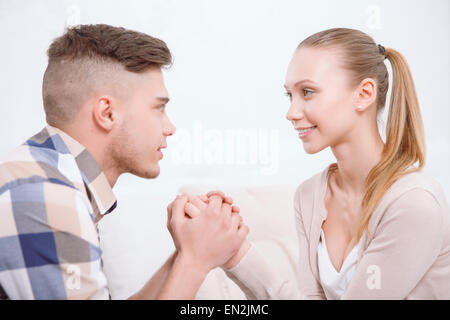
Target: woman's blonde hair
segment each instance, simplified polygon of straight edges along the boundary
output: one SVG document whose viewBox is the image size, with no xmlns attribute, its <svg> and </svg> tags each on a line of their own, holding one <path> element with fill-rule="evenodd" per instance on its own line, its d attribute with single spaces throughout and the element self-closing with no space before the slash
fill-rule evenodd
<svg viewBox="0 0 450 320">
<path fill-rule="evenodd" d="M 370 170 L 365 183 L 365 192 L 362 202 L 362 216 L 357 232 L 358 241 L 367 227 L 372 213 L 380 200 L 389 187 L 400 177 L 408 173 L 422 169 L 425 163 L 425 145 L 424 128 L 413 79 L 408 65 L 405 58 L 396 50 L 377 45 L 370 36 L 358 30 L 343 28 L 334 28 L 317 33 L 309 37 L 300 43 L 298 47 L 328 47 L 336 48 L 342 55 L 342 66 L 351 73 L 355 85 L 359 84 L 365 78 L 373 78 L 377 85 L 377 92 L 376 105 L 378 114 L 384 108 L 389 84 L 389 75 L 383 59 L 388 58 L 393 72 L 393 80 L 389 110 L 386 128 L 386 139 L 381 160 Z M 418 162 L 418 167 L 409 168 Z"/>
</svg>

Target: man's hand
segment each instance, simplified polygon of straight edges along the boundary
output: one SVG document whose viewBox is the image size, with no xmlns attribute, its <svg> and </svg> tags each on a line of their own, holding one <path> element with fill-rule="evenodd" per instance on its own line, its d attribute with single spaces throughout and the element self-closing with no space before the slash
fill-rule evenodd
<svg viewBox="0 0 450 320">
<path fill-rule="evenodd" d="M 224 199 L 220 196 L 216 194 L 212 194 L 208 199 L 201 197 L 178 196 L 168 207 L 168 228 L 173 238 L 175 246 L 179 252 L 179 258 L 188 262 L 187 264 L 193 266 L 206 273 L 216 267 L 224 265 L 227 261 L 237 253 L 248 233 L 248 227 L 242 223 L 242 218 L 237 214 L 232 214 L 232 211 L 239 212 L 238 208 L 233 210 L 229 199 Z"/>
<path fill-rule="evenodd" d="M 246 238 L 235 255 L 234 255 L 226 262 L 221 267 L 225 269 L 231 269 L 237 265 L 247 253 L 251 246 L 250 242 Z M 199 196 L 200 199 L 206 203 L 210 202 L 209 201 L 209 197 L 213 195 L 217 195 L 221 197 L 223 201 L 231 205 L 233 204 L 233 200 L 231 197 L 227 196 L 221 191 L 211 191 L 203 196 Z M 236 214 L 240 213 L 240 208 L 236 206 L 232 206 L 232 214 Z M 239 227 L 243 224 L 243 220 L 240 215 L 240 225 Z"/>
<path fill-rule="evenodd" d="M 248 233 L 248 227 L 242 223 L 242 219 L 238 213 L 240 208 L 232 206 L 232 198 L 224 197 L 217 195 L 193 197 L 179 196 L 167 207 L 168 218 L 167 226 L 172 236 L 177 251 L 174 255 L 174 261 L 163 284 L 156 297 L 158 299 L 194 299 L 197 292 L 208 272 L 215 267 L 227 265 L 236 262 L 236 258 L 229 260 L 233 257 L 239 257 L 243 247 L 242 244 Z"/>
</svg>

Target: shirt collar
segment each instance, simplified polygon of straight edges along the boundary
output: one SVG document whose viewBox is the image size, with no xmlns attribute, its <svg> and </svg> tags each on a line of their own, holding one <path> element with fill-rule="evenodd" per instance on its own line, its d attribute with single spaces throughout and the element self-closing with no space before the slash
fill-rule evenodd
<svg viewBox="0 0 450 320">
<path fill-rule="evenodd" d="M 114 210 L 117 205 L 117 201 L 110 185 L 100 166 L 88 150 L 83 145 L 60 129 L 49 125 L 47 125 L 41 133 L 45 135 L 46 133 L 53 143 L 53 149 L 60 153 L 68 153 L 72 154 L 80 171 L 83 180 L 87 190 L 89 199 L 93 207 L 94 211 L 103 215 L 107 214 Z"/>
</svg>

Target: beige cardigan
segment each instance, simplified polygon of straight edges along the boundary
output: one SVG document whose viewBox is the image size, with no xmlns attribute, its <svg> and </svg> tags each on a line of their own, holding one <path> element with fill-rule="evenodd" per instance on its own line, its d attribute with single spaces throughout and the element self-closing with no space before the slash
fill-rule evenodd
<svg viewBox="0 0 450 320">
<path fill-rule="evenodd" d="M 387 191 L 373 213 L 368 226 L 369 233 L 364 233 L 358 255 L 358 265 L 353 277 L 342 299 L 450 299 L 450 211 L 444 194 L 439 184 L 422 171 L 406 174 L 396 181 Z M 237 266 L 224 272 L 246 293 L 248 299 L 326 299 L 320 283 L 317 259 L 317 251 L 322 223 L 326 214 L 324 202 L 328 179 L 328 168 L 303 183 L 296 190 L 294 201 L 296 224 L 299 240 L 299 284 L 293 279 L 287 279 L 281 274 L 271 268 L 264 256 L 253 244 L 248 252 Z"/>
</svg>

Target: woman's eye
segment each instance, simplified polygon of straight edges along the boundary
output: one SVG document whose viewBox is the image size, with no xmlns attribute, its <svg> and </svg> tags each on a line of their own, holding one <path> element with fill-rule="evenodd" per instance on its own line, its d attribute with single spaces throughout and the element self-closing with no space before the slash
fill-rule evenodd
<svg viewBox="0 0 450 320">
<path fill-rule="evenodd" d="M 303 92 L 304 96 L 307 96 L 313 93 L 314 93 L 314 91 L 307 89 L 303 89 Z"/>
<path fill-rule="evenodd" d="M 163 112 L 165 108 L 165 105 L 160 105 L 159 108 L 161 112 Z"/>
<path fill-rule="evenodd" d="M 285 92 L 285 95 L 291 100 L 292 100 L 292 96 L 291 93 L 287 92 Z"/>
</svg>

